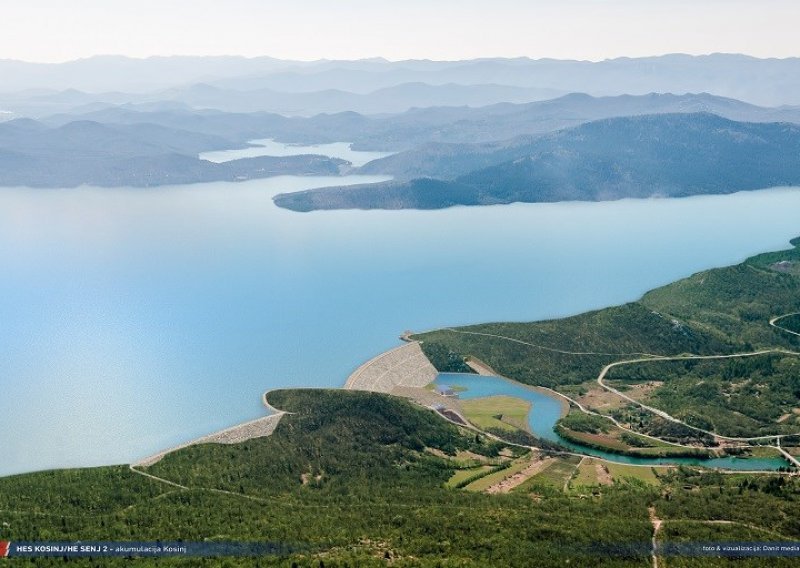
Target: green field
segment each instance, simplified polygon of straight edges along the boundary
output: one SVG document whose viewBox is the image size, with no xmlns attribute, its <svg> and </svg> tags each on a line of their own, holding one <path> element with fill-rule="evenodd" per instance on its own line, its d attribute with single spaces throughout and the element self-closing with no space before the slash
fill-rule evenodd
<svg viewBox="0 0 800 568">
<path fill-rule="evenodd" d="M 622 464 L 587 458 L 582 461 L 577 474 L 570 484 L 571 488 L 578 490 L 584 488 L 607 484 L 609 480 L 615 484 L 628 483 L 628 482 L 639 483 L 651 486 L 660 486 L 660 480 L 656 472 L 663 476 L 670 468 L 664 467 L 647 467 Z"/>
<path fill-rule="evenodd" d="M 581 458 L 576 456 L 565 456 L 557 458 L 554 462 L 519 486 L 516 490 L 522 492 L 539 486 L 562 490 L 567 480 L 571 478 Z"/>
<path fill-rule="evenodd" d="M 660 475 L 671 469 L 667 467 L 647 467 L 622 464 L 610 462 L 606 462 L 606 466 L 614 479 L 615 483 L 629 479 L 634 479 L 650 485 L 657 485 L 660 483 L 657 473 Z"/>
<path fill-rule="evenodd" d="M 493 485 L 498 483 L 507 477 L 511 476 L 527 467 L 530 463 L 530 458 L 526 456 L 511 463 L 506 467 L 499 469 L 495 472 L 481 478 L 466 486 L 465 489 L 469 491 L 484 491 Z"/>
<path fill-rule="evenodd" d="M 480 476 L 494 469 L 492 466 L 486 465 L 472 468 L 459 470 L 455 471 L 455 472 L 446 483 L 446 486 L 450 488 L 457 488 L 467 481 Z"/>
<path fill-rule="evenodd" d="M 761 446 L 759 447 L 754 447 L 748 448 L 746 452 L 742 457 L 765 458 L 770 458 L 779 457 L 782 455 L 776 448 L 767 446 Z"/>
<path fill-rule="evenodd" d="M 591 458 L 585 458 L 580 464 L 577 471 L 577 475 L 573 478 L 570 484 L 571 488 L 591 487 L 599 484 L 600 482 L 597 471 L 597 466 L 604 467 L 604 463 L 598 460 L 595 460 Z"/>
<path fill-rule="evenodd" d="M 521 430 L 528 430 L 527 423 L 528 414 L 531 408 L 531 403 L 521 399 L 503 395 L 463 400 L 460 404 L 466 418 L 476 427 L 486 430 L 498 429 L 506 431 Z"/>
</svg>

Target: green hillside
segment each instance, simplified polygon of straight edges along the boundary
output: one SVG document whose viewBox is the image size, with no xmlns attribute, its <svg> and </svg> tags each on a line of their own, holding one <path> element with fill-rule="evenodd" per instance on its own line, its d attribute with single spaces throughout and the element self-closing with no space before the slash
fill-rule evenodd
<svg viewBox="0 0 800 568">
<path fill-rule="evenodd" d="M 272 436 L 233 445 L 201 445 L 183 449 L 140 471 L 121 466 L 33 473 L 0 479 L 0 540 L 146 540 L 274 542 L 292 549 L 278 556 L 256 558 L 72 561 L 75 566 L 387 566 L 530 566 L 533 557 L 537 566 L 650 566 L 651 509 L 665 522 L 657 538 L 662 543 L 712 538 L 787 541 L 800 539 L 800 478 L 774 474 L 721 474 L 683 468 L 643 470 L 644 475 L 624 475 L 571 457 L 554 459 L 545 452 L 545 468 L 504 494 L 460 489 L 485 474 L 481 487 L 522 471 L 532 457 L 527 449 L 510 446 L 445 421 L 437 413 L 389 395 L 337 390 L 280 390 L 269 393 L 268 403 L 287 412 Z M 798 278 L 790 271 L 800 254 L 797 248 L 751 258 L 741 265 L 707 271 L 647 294 L 642 301 L 559 320 L 522 324 L 490 324 L 419 335 L 437 365 L 451 365 L 469 355 L 477 356 L 500 372 L 524 382 L 574 389 L 594 378 L 604 364 L 626 358 L 687 353 L 712 354 L 766 346 L 796 348 L 797 338 L 768 324 L 779 310 L 797 310 Z M 688 364 L 653 360 L 614 368 L 608 380 L 621 388 L 647 380 L 661 381 L 667 390 L 640 391 L 653 403 L 678 405 L 725 428 L 741 427 L 742 422 L 725 422 L 735 412 L 757 422 L 775 423 L 799 398 L 795 357 L 777 354 L 730 362 L 695 360 Z M 723 566 L 727 561 L 708 559 L 675 559 L 676 565 Z M 759 404 L 749 404 L 728 385 L 757 390 Z M 12 561 L 19 566 L 56 566 L 63 560 Z M 567 424 L 585 433 L 598 429 L 574 419 Z M 709 395 L 709 386 L 697 390 L 698 379 L 717 389 L 718 398 Z M 791 566 L 792 559 L 772 559 L 770 565 Z"/>
<path fill-rule="evenodd" d="M 557 320 L 523 323 L 491 323 L 434 331 L 414 336 L 437 367 L 445 369 L 468 356 L 477 357 L 505 376 L 527 384 L 554 387 L 581 383 L 596 378 L 603 366 L 611 362 L 648 354 L 666 356 L 690 353 L 700 355 L 725 354 L 761 348 L 798 348 L 798 338 L 768 325 L 771 317 L 800 310 L 800 276 L 773 268 L 779 261 L 800 262 L 800 239 L 795 239 L 793 249 L 756 256 L 738 265 L 704 271 L 687 278 L 649 292 L 639 301 Z"/>
<path fill-rule="evenodd" d="M 386 170 L 400 175 L 400 179 L 380 184 L 316 189 L 279 195 L 274 198 L 276 205 L 297 211 L 328 209 L 436 209 L 460 205 L 481 205 L 573 201 L 603 201 L 627 198 L 676 197 L 723 194 L 787 185 L 800 185 L 800 126 L 782 123 L 762 124 L 732 121 L 709 113 L 695 113 L 620 117 L 600 120 L 539 136 L 525 136 L 491 144 L 429 145 L 419 150 L 387 159 L 394 167 Z"/>
<path fill-rule="evenodd" d="M 202 445 L 174 453 L 146 471 L 187 486 L 183 489 L 139 475 L 124 466 L 36 473 L 0 479 L 0 538 L 12 540 L 152 540 L 280 542 L 296 551 L 275 557 L 207 559 L 71 560 L 73 566 L 214 566 L 237 567 L 298 566 L 319 568 L 375 566 L 428 567 L 528 567 L 533 557 L 537 566 L 584 566 L 649 567 L 649 544 L 652 530 L 647 507 L 654 507 L 671 527 L 660 539 L 680 541 L 691 535 L 679 529 L 689 522 L 708 530 L 744 531 L 761 539 L 790 540 L 800 538 L 800 525 L 794 512 L 800 502 L 800 485 L 796 479 L 771 476 L 703 474 L 681 469 L 655 477 L 648 468 L 649 481 L 621 476 L 611 484 L 592 488 L 568 483 L 579 459 L 564 461 L 560 481 L 552 482 L 549 468 L 508 494 L 494 495 L 446 487 L 460 461 L 441 456 L 466 448 L 479 455 L 494 456 L 503 448 L 449 424 L 432 412 L 391 396 L 347 391 L 300 390 L 272 392 L 269 402 L 295 413 L 286 415 L 272 436 L 232 446 Z M 61 559 L 12 560 L 10 566 L 63 566 Z M 708 559 L 692 566 L 725 566 L 720 560 Z M 791 566 L 791 559 L 776 559 L 771 565 Z"/>
<path fill-rule="evenodd" d="M 291 566 L 293 560 L 300 566 L 384 566 L 388 558 L 397 566 L 528 566 L 529 559 L 536 556 L 539 566 L 561 566 L 565 554 L 584 560 L 594 544 L 648 540 L 646 501 L 652 495 L 643 491 L 611 491 L 603 502 L 579 500 L 555 493 L 546 504 L 534 502 L 527 494 L 492 496 L 445 488 L 457 465 L 426 450 L 432 448 L 454 454 L 460 448 L 495 457 L 501 446 L 462 431 L 433 413 L 398 398 L 351 391 L 276 391 L 269 396 L 271 404 L 297 413 L 286 415 L 272 436 L 232 446 L 202 445 L 174 453 L 146 471 L 189 487 L 181 489 L 151 480 L 120 466 L 29 474 L 0 479 L 0 521 L 0 538 L 13 540 L 78 539 L 153 540 L 158 539 L 260 541 L 280 542 L 309 549 L 291 558 L 232 559 L 223 561 L 140 560 L 136 565 L 203 566 Z M 602 566 L 644 566 L 643 556 L 628 559 L 609 558 L 598 563 Z M 37 561 L 35 565 L 62 565 L 61 560 Z M 98 566 L 89 560 L 70 562 L 75 565 Z"/>
</svg>

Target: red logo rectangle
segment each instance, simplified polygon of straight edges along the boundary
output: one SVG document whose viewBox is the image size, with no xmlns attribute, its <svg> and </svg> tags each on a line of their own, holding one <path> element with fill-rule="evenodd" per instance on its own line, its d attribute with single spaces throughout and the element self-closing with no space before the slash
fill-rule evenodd
<svg viewBox="0 0 800 568">
<path fill-rule="evenodd" d="M 10 543 L 11 542 L 5 541 L 0 541 L 0 558 L 2 558 L 7 557 L 9 553 Z"/>
</svg>

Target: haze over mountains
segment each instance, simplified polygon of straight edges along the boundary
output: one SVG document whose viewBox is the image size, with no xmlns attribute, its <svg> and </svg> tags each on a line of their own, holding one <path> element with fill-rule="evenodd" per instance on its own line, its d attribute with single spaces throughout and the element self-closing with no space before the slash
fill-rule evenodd
<svg viewBox="0 0 800 568">
<path fill-rule="evenodd" d="M 596 201 L 625 198 L 668 197 L 726 193 L 783 185 L 800 185 L 800 126 L 781 123 L 760 124 L 735 122 L 707 113 L 692 113 L 613 118 L 589 123 L 543 136 L 517 139 L 501 145 L 464 146 L 446 155 L 438 154 L 435 169 L 445 175 L 414 179 L 409 181 L 304 191 L 275 197 L 279 206 L 299 211 L 352 208 L 371 209 L 434 209 L 458 205 L 490 205 L 517 202 Z"/>
<path fill-rule="evenodd" d="M 294 175 L 357 173 L 391 175 L 395 181 L 367 188 L 324 190 L 278 198 L 279 205 L 298 210 L 347 207 L 423 207 L 569 199 L 608 199 L 629 196 L 673 195 L 753 189 L 779 183 L 796 183 L 794 147 L 796 129 L 785 124 L 800 122 L 800 59 L 764 60 L 745 56 L 719 54 L 699 57 L 680 55 L 594 62 L 518 59 L 485 59 L 466 61 L 283 61 L 271 58 L 213 57 L 163 57 L 140 60 L 121 57 L 98 57 L 56 65 L 0 61 L 0 184 L 38 187 L 109 186 L 147 186 Z M 359 168 L 326 156 L 260 157 L 213 164 L 197 157 L 204 151 L 244 148 L 252 140 L 267 138 L 287 143 L 351 142 L 354 149 L 397 152 Z M 685 164 L 684 178 L 661 166 L 672 159 Z M 721 168 L 715 183 L 707 177 Z"/>
<path fill-rule="evenodd" d="M 456 61 L 415 60 L 392 62 L 383 59 L 301 62 L 269 58 L 217 57 L 160 57 L 137 59 L 115 56 L 96 57 L 60 64 L 43 64 L 0 60 L 0 109 L 27 116 L 42 116 L 95 104 L 116 104 L 167 101 L 180 102 L 199 107 L 246 112 L 259 110 L 303 115 L 348 110 L 367 113 L 399 112 L 414 107 L 452 105 L 483 105 L 501 102 L 531 102 L 577 91 L 597 96 L 628 94 L 705 92 L 767 106 L 800 104 L 800 59 L 758 59 L 742 55 L 715 54 L 706 56 L 671 55 L 634 59 L 622 58 L 597 62 L 523 58 Z"/>
<path fill-rule="evenodd" d="M 286 173 L 336 175 L 344 161 L 320 156 L 264 157 L 244 159 L 218 164 L 198 159 L 197 154 L 206 150 L 232 147 L 235 143 L 218 136 L 173 129 L 154 124 L 108 125 L 90 121 L 75 121 L 53 128 L 29 119 L 19 119 L 0 124 L 0 186 L 71 187 L 85 184 L 110 187 L 117 186 L 150 186 L 208 181 L 233 181 L 271 176 Z"/>
</svg>

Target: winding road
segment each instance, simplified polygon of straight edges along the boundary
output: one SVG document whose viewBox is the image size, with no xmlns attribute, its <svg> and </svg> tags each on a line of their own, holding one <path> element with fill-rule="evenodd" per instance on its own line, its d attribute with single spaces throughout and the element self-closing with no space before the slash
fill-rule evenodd
<svg viewBox="0 0 800 568">
<path fill-rule="evenodd" d="M 600 387 L 624 400 L 664 419 L 723 441 L 744 443 L 745 444 L 774 439 L 776 448 L 792 464 L 800 469 L 800 461 L 780 446 L 781 438 L 800 436 L 800 432 L 791 434 L 781 434 L 747 437 L 727 436 L 691 425 L 662 410 L 645 404 L 630 397 L 605 383 L 605 378 L 613 368 L 624 365 L 658 361 L 705 360 L 719 360 L 751 357 L 769 354 L 782 354 L 794 356 L 800 356 L 798 352 L 778 348 L 764 349 L 756 351 L 723 355 L 698 355 L 694 354 L 669 356 L 646 353 L 615 353 L 570 351 L 536 344 L 497 334 L 467 331 L 444 327 L 443 331 L 462 334 L 495 338 L 539 349 L 562 354 L 581 356 L 639 356 L 635 358 L 613 362 L 603 367 L 596 380 Z M 573 404 L 583 412 L 608 419 L 623 430 L 661 442 L 676 446 L 693 447 L 668 442 L 657 437 L 636 432 L 625 426 L 613 417 L 590 410 L 572 398 L 551 389 L 547 389 Z M 788 317 L 800 314 L 800 311 L 773 317 L 769 321 L 769 325 L 784 332 L 800 337 L 799 333 L 778 325 L 780 321 Z"/>
</svg>

